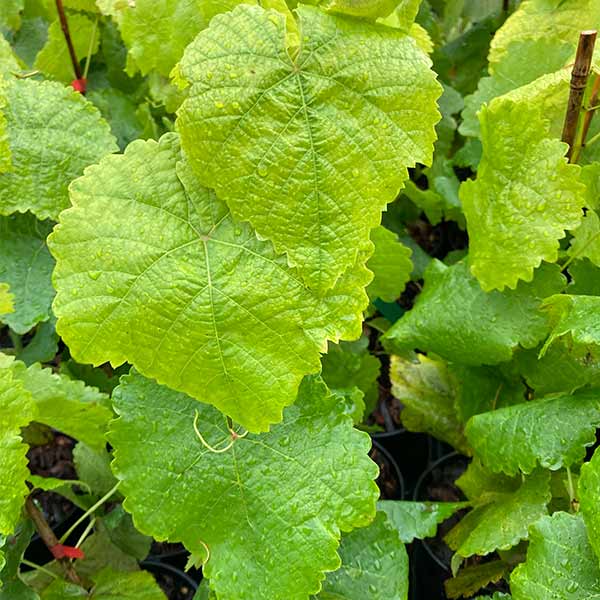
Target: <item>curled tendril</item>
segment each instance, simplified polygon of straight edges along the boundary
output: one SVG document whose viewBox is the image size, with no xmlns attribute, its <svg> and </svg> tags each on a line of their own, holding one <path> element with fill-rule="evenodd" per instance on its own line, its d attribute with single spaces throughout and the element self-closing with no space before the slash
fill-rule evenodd
<svg viewBox="0 0 600 600">
<path fill-rule="evenodd" d="M 248 434 L 247 430 L 242 433 L 235 431 L 232 427 L 228 426 L 228 431 L 230 432 L 231 440 L 227 445 L 221 448 L 215 447 L 209 444 L 200 432 L 197 425 L 199 417 L 199 413 L 196 409 L 193 423 L 193 427 L 196 435 L 204 447 L 214 453 L 221 453 L 225 452 L 231 448 L 237 439 L 240 439 L 244 437 Z M 225 442 L 227 440 L 223 440 L 219 445 Z"/>
</svg>

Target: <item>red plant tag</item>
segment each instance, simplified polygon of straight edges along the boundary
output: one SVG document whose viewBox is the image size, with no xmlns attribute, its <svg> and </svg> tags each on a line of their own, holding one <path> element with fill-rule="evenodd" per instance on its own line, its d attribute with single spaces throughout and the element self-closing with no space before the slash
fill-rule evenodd
<svg viewBox="0 0 600 600">
<path fill-rule="evenodd" d="M 56 545 L 50 548 L 51 552 L 55 559 L 70 558 L 77 559 L 81 559 L 85 558 L 84 552 L 81 549 L 73 547 L 60 544 L 56 544 Z"/>
<path fill-rule="evenodd" d="M 80 79 L 76 79 L 71 82 L 71 84 L 74 90 L 85 95 L 87 83 L 87 79 L 86 78 L 82 78 Z"/>
</svg>

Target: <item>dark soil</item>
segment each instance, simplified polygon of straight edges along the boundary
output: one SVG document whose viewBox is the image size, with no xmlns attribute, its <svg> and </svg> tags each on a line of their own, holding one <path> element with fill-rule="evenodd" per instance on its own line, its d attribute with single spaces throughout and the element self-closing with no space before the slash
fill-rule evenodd
<svg viewBox="0 0 600 600">
<path fill-rule="evenodd" d="M 144 561 L 141 566 L 153 575 L 169 600 L 193 600 L 197 586 L 185 573 L 170 565 L 161 562 L 149 561 Z"/>
<path fill-rule="evenodd" d="M 27 454 L 31 473 L 43 477 L 52 477 L 62 479 L 76 479 L 77 476 L 73 461 L 73 450 L 75 441 L 67 436 L 56 433 L 50 443 L 30 448 Z M 51 527 L 55 528 L 75 511 L 75 507 L 70 501 L 55 493 L 43 491 L 36 491 L 33 496 Z"/>
<path fill-rule="evenodd" d="M 374 446 L 371 450 L 369 455 L 374 462 L 379 466 L 380 472 L 376 482 L 380 490 L 380 495 L 381 499 L 391 499 L 398 500 L 402 499 L 403 493 L 403 484 L 397 471 L 397 467 L 390 459 L 385 452 Z"/>
</svg>

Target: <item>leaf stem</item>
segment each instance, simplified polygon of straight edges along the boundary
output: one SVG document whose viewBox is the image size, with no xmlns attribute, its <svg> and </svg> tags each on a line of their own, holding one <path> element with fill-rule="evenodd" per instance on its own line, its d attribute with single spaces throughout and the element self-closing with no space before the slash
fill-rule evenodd
<svg viewBox="0 0 600 600">
<path fill-rule="evenodd" d="M 67 531 L 61 538 L 60 541 L 61 544 L 67 539 L 80 524 L 106 502 L 117 490 L 121 483 L 119 480 L 107 493 L 83 514 Z"/>
<path fill-rule="evenodd" d="M 569 467 L 566 467 L 567 479 L 567 485 L 570 501 L 571 512 L 577 512 L 578 502 L 575 493 L 571 471 Z"/>
<path fill-rule="evenodd" d="M 75 545 L 75 548 L 79 548 L 81 545 L 85 540 L 94 526 L 96 522 L 96 518 L 94 517 L 88 524 L 79 539 Z"/>
<path fill-rule="evenodd" d="M 81 68 L 78 61 L 70 34 L 67 18 L 64 11 L 62 0 L 55 0 L 62 31 L 67 45 L 73 69 L 76 79 L 82 79 L 82 75 Z"/>
<path fill-rule="evenodd" d="M 577 133 L 584 96 L 591 68 L 591 63 L 597 34 L 597 30 L 586 30 L 581 32 L 574 65 L 572 70 L 570 86 L 570 93 L 565 118 L 562 135 L 562 141 L 569 145 L 569 149 L 567 155 L 569 162 L 573 162 L 573 155 L 580 153 L 575 147 Z"/>
<path fill-rule="evenodd" d="M 89 43 L 83 75 L 83 79 L 87 79 L 90 65 L 93 46 L 95 40 L 98 22 L 98 16 L 95 21 Z"/>
<path fill-rule="evenodd" d="M 31 495 L 27 497 L 25 505 L 27 512 L 32 520 L 37 531 L 47 548 L 51 551 L 59 542 L 40 510 L 37 507 Z M 76 584 L 81 586 L 81 581 L 69 559 L 65 558 L 61 558 L 56 560 L 58 560 L 65 572 L 67 579 Z"/>
<path fill-rule="evenodd" d="M 566 270 L 570 264 L 582 254 L 600 235 L 600 230 L 594 234 L 594 235 L 590 237 L 584 245 L 580 248 L 578 252 L 573 253 L 561 268 L 561 272 L 562 271 Z"/>
<path fill-rule="evenodd" d="M 59 577 L 57 574 L 44 567 L 30 561 L 24 558 L 22 558 L 20 562 L 25 565 L 30 567 L 55 579 Z"/>
</svg>

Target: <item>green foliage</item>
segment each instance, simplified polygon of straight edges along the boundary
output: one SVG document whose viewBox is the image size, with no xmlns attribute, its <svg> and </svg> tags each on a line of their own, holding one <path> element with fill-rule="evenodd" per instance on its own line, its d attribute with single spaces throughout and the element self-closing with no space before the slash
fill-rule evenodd
<svg viewBox="0 0 600 600">
<path fill-rule="evenodd" d="M 9 325 L 16 333 L 23 334 L 30 330 L 37 322 L 49 320 L 51 312 L 50 306 L 55 293 L 50 280 L 54 262 L 47 249 L 45 240 L 51 229 L 51 223 L 38 221 L 30 214 L 0 217 L 0 280 L 9 285 L 14 304 L 11 311 L 1 311 L 0 320 Z"/>
<path fill-rule="evenodd" d="M 594 57 L 570 163 L 562 134 L 579 31 L 600 28 L 598 0 L 289 0 L 62 0 L 75 56 L 71 57 L 55 0 L 1 0 L 0 14 L 0 600 L 126 599 L 158 600 L 165 596 L 141 562 L 162 543 L 182 542 L 205 577 L 195 600 L 407 600 L 410 569 L 405 545 L 434 535 L 455 551 L 445 583 L 446 596 L 498 600 L 580 600 L 599 597 L 600 482 L 597 453 L 588 460 L 600 426 L 600 143 L 598 52 Z M 379 500 L 397 496 L 387 462 L 378 474 L 367 433 L 381 430 L 411 489 L 415 449 L 404 442 L 420 431 L 434 454 L 448 443 L 461 452 L 435 464 L 420 480 L 418 501 Z M 52 517 L 51 499 L 84 512 L 65 544 L 78 546 L 86 558 L 32 565 L 24 554 L 39 516 Z M 72 89 L 76 62 L 85 72 L 86 94 Z"/>
<path fill-rule="evenodd" d="M 513 351 L 520 346 L 527 348 L 535 347 L 545 336 L 548 330 L 548 321 L 539 310 L 542 299 L 562 289 L 565 285 L 564 279 L 556 266 L 542 265 L 531 283 L 521 282 L 515 291 L 485 293 L 477 280 L 471 275 L 466 260 L 449 267 L 434 259 L 425 272 L 425 286 L 414 307 L 387 332 L 383 339 L 389 349 L 398 352 L 415 348 L 435 353 L 449 360 L 468 365 L 493 364 L 512 359 Z"/>
<path fill-rule="evenodd" d="M 391 526 L 396 529 L 401 540 L 405 543 L 410 543 L 415 539 L 422 539 L 435 536 L 437 531 L 438 525 L 447 519 L 459 510 L 469 506 L 469 502 L 450 502 L 440 503 L 382 500 L 378 504 L 378 509 L 386 513 Z"/>
<path fill-rule="evenodd" d="M 82 174 L 85 167 L 97 161 L 106 154 L 118 150 L 114 139 L 98 111 L 80 95 L 55 82 L 40 82 L 28 79 L 8 81 L 3 88 L 0 84 L 0 111 L 5 117 L 10 157 L 4 153 L 0 159 L 11 159 L 11 169 L 0 174 L 0 214 L 30 211 L 40 219 L 55 218 L 68 204 L 67 187 L 74 178 Z"/>
<path fill-rule="evenodd" d="M 471 511 L 446 535 L 445 539 L 449 547 L 462 557 L 468 557 L 476 554 L 484 556 L 495 550 L 506 550 L 514 546 L 522 539 L 527 539 L 529 526 L 547 513 L 546 507 L 551 498 L 548 471 L 538 470 L 527 477 L 519 487 L 487 494 L 482 504 Z"/>
<path fill-rule="evenodd" d="M 390 29 L 340 17 L 327 16 L 313 7 L 300 5 L 296 10 L 304 40 L 297 55 L 289 56 L 285 43 L 283 14 L 243 5 L 216 19 L 188 47 L 180 65 L 181 76 L 191 84 L 189 95 L 178 113 L 177 127 L 182 137 L 182 146 L 202 183 L 215 189 L 218 196 L 227 203 L 236 219 L 249 221 L 261 236 L 272 240 L 277 251 L 286 253 L 291 264 L 296 265 L 307 284 L 321 291 L 330 288 L 345 270 L 351 267 L 369 230 L 379 223 L 381 213 L 407 177 L 407 167 L 431 161 L 435 125 L 439 116 L 434 104 L 441 91 L 429 67 L 429 61 L 406 34 Z M 257 53 L 256 38 L 263 46 Z M 361 67 L 368 63 L 368 73 Z"/>
<path fill-rule="evenodd" d="M 408 558 L 405 547 L 395 530 L 389 524 L 387 514 L 378 512 L 374 521 L 368 527 L 357 529 L 343 536 L 339 552 L 342 563 L 340 569 L 329 574 L 323 583 L 322 591 L 316 596 L 321 600 L 361 600 L 368 598 L 375 600 L 406 600 L 408 596 Z"/>
<path fill-rule="evenodd" d="M 0 355 L 0 469 L 3 475 L 0 481 L 0 534 L 5 535 L 13 533 L 18 522 L 24 498 L 28 491 L 25 481 L 28 473 L 26 456 L 27 446 L 23 443 L 20 433 L 20 428 L 25 426 L 36 416 L 36 407 L 29 392 L 25 389 L 21 381 L 13 376 L 10 360 Z"/>
<path fill-rule="evenodd" d="M 461 188 L 461 197 L 470 235 L 469 264 L 484 290 L 515 288 L 519 280 L 532 281 L 534 269 L 543 261 L 556 262 L 559 244 L 557 240 L 565 236 L 565 230 L 576 228 L 581 219 L 584 202 L 585 187 L 578 181 L 579 170 L 577 166 L 567 164 L 564 157 L 567 147 L 558 140 L 549 136 L 547 119 L 538 106 L 523 102 L 497 99 L 479 113 L 482 130 L 483 154 L 476 181 L 466 181 Z M 519 131 L 518 139 L 511 135 L 512 131 Z"/>
<path fill-rule="evenodd" d="M 531 527 L 530 540 L 526 562 L 516 568 L 511 577 L 512 596 L 514 600 L 589 600 L 600 596 L 600 570 L 595 556 L 589 544 L 586 528 L 581 516 L 558 512 L 553 515 L 542 518 Z M 549 587 L 549 573 L 552 583 Z"/>
<path fill-rule="evenodd" d="M 133 513 L 137 527 L 159 539 L 183 542 L 192 553 L 205 558 L 207 545 L 211 556 L 203 570 L 219 596 L 235 597 L 303 598 L 318 591 L 323 572 L 338 569 L 340 562 L 336 552 L 340 532 L 368 524 L 374 513 L 376 467 L 368 458 L 369 436 L 352 428 L 352 423 L 323 383 L 307 378 L 302 385 L 296 403 L 285 409 L 284 420 L 267 433 L 231 440 L 225 417 L 218 410 L 134 374 L 124 379 L 114 395 L 115 408 L 120 418 L 113 422 L 109 439 L 115 450 L 114 472 L 121 481 L 126 507 Z M 230 440 L 234 444 L 226 451 L 217 454 L 202 444 L 192 428 L 196 411 L 199 431 L 213 448 L 223 449 Z M 260 560 L 247 560 L 260 549 Z M 268 510 L 275 502 L 277 509 Z"/>
<path fill-rule="evenodd" d="M 81 362 L 122 364 L 126 359 L 144 373 L 220 408 L 239 423 L 254 431 L 266 430 L 271 423 L 280 421 L 282 408 L 293 402 L 302 376 L 319 370 L 319 352 L 328 340 L 356 337 L 360 330 L 360 317 L 367 300 L 363 287 L 370 276 L 363 266 L 349 272 L 325 296 L 318 296 L 302 285 L 297 273 L 275 254 L 269 242 L 259 242 L 250 226 L 234 222 L 224 204 L 209 190 L 201 186 L 180 155 L 177 136 L 169 134 L 157 142 L 137 142 L 129 146 L 124 156 L 110 156 L 71 186 L 72 208 L 61 215 L 61 223 L 50 238 L 50 248 L 57 260 L 54 281 L 58 294 L 53 308 L 58 317 L 57 330 L 69 345 L 73 356 Z M 281 353 L 281 345 L 290 345 L 292 352 Z"/>
<path fill-rule="evenodd" d="M 538 464 L 553 471 L 563 466 L 568 467 L 584 458 L 586 447 L 595 443 L 595 430 L 600 424 L 600 391 L 580 391 L 571 396 L 555 396 L 523 403 L 474 416 L 467 425 L 466 434 L 476 454 L 487 467 L 497 472 L 501 471 L 511 475 L 521 471 L 529 474 Z M 489 431 L 495 432 L 490 436 Z"/>
</svg>

